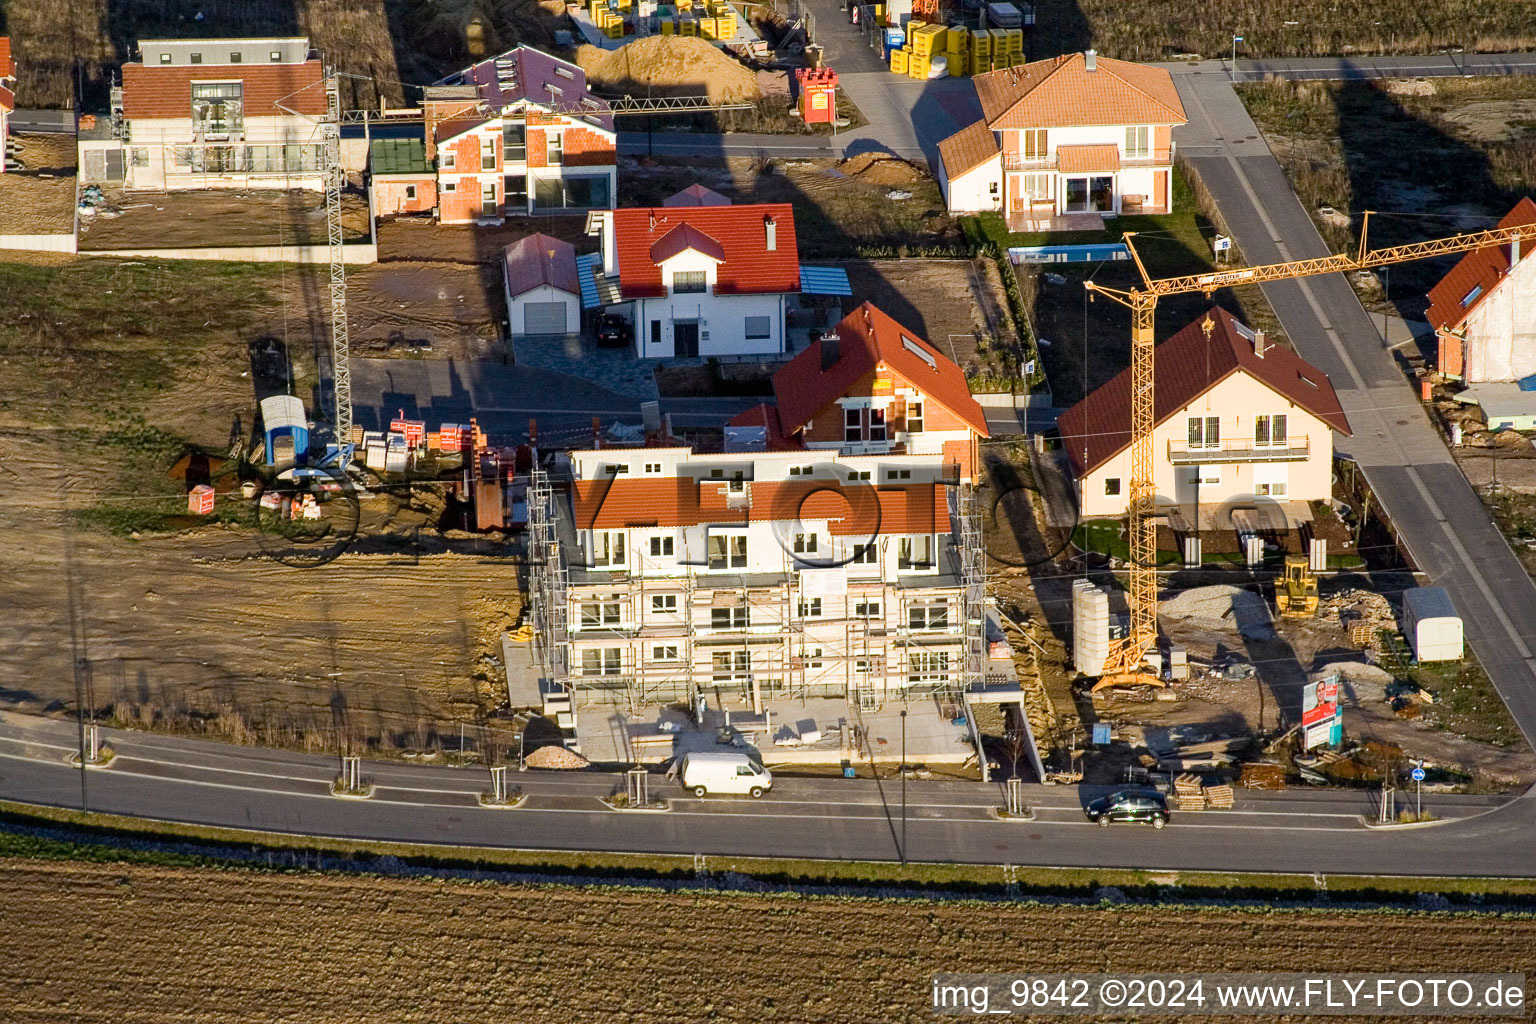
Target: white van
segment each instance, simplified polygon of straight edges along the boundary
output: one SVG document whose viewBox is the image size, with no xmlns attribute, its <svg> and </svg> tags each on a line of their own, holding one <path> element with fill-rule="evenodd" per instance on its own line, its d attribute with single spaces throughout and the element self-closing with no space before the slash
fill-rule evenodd
<svg viewBox="0 0 1536 1024">
<path fill-rule="evenodd" d="M 684 755 L 678 767 L 679 782 L 687 789 L 691 789 L 696 796 L 702 797 L 709 793 L 746 794 L 759 799 L 772 785 L 772 775 L 766 768 L 756 763 L 745 754 L 729 752 L 695 752 Z"/>
</svg>

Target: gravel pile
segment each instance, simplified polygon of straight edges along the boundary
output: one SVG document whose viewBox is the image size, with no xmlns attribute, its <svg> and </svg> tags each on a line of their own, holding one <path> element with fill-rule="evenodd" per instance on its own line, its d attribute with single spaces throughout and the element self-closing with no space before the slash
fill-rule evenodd
<svg viewBox="0 0 1536 1024">
<path fill-rule="evenodd" d="M 1260 595 L 1232 585 L 1216 585 L 1187 590 L 1159 604 L 1159 613 L 1166 618 L 1179 620 L 1199 628 L 1215 631 L 1236 631 L 1246 639 L 1273 639 L 1272 617 L 1267 603 Z"/>
<path fill-rule="evenodd" d="M 589 767 L 590 762 L 581 755 L 559 746 L 550 745 L 536 749 L 526 757 L 526 763 L 530 768 L 562 770 L 577 770 Z"/>
</svg>

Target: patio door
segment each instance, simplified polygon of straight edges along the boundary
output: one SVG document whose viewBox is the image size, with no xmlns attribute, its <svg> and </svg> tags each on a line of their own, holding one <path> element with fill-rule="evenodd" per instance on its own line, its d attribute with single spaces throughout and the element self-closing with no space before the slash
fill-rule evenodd
<svg viewBox="0 0 1536 1024">
<path fill-rule="evenodd" d="M 1066 179 L 1066 213 L 1090 212 L 1112 213 L 1114 209 L 1114 179 L 1112 175 L 1072 177 Z"/>
</svg>

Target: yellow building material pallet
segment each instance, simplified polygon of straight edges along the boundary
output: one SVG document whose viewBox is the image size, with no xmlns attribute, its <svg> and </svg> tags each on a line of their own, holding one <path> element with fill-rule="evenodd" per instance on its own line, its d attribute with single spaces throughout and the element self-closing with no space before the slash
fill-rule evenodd
<svg viewBox="0 0 1536 1024">
<path fill-rule="evenodd" d="M 991 39 L 989 34 L 984 32 L 977 32 L 972 36 L 971 45 L 971 52 L 978 57 L 985 57 L 991 55 Z"/>
<path fill-rule="evenodd" d="M 929 76 L 931 65 L 929 58 L 914 54 L 908 64 L 908 77 L 918 80 L 926 80 Z"/>
<path fill-rule="evenodd" d="M 698 22 L 700 36 L 707 39 L 717 39 L 717 20 L 713 17 L 699 17 Z"/>
<path fill-rule="evenodd" d="M 966 54 L 950 52 L 946 54 L 949 77 L 960 77 L 968 74 L 969 66 Z"/>
<path fill-rule="evenodd" d="M 963 53 L 968 51 L 970 35 L 966 28 L 954 25 L 947 30 L 945 38 L 945 48 L 948 53 Z"/>
<path fill-rule="evenodd" d="M 890 59 L 890 69 L 893 73 L 904 75 L 907 73 L 909 66 L 910 52 L 905 49 L 891 50 Z"/>
<path fill-rule="evenodd" d="M 672 19 L 663 19 L 660 23 L 660 34 L 664 36 L 671 36 L 676 34 L 677 29 L 676 22 Z"/>
</svg>

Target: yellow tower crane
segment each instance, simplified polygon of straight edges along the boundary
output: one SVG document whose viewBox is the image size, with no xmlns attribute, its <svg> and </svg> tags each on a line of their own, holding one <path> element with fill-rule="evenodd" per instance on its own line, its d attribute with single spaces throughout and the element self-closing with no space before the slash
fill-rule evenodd
<svg viewBox="0 0 1536 1024">
<path fill-rule="evenodd" d="M 1144 656 L 1157 640 L 1157 597 L 1153 463 L 1155 310 L 1161 297 L 1198 292 L 1210 297 L 1217 289 L 1372 268 L 1515 242 L 1536 232 L 1531 226 L 1501 228 L 1377 249 L 1367 248 L 1370 211 L 1365 212 L 1358 252 L 1153 280 L 1133 244 L 1134 231 L 1123 235 L 1142 280 L 1142 286 L 1121 290 L 1086 281 L 1088 291 L 1106 296 L 1132 310 L 1131 352 L 1132 356 L 1131 474 L 1128 505 L 1130 630 L 1112 646 L 1095 690 L 1111 686 L 1160 685 L 1160 680 L 1144 663 Z"/>
</svg>

